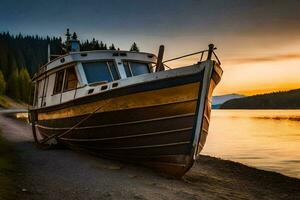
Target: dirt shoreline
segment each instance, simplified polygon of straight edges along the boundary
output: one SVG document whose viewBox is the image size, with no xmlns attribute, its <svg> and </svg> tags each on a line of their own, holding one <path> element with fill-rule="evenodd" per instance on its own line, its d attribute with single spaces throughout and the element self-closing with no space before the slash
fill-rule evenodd
<svg viewBox="0 0 300 200">
<path fill-rule="evenodd" d="M 174 200 L 185 199 L 191 200 L 198 199 L 204 200 L 209 199 L 300 199 L 300 179 L 288 177 L 277 173 L 260 170 L 237 163 L 207 156 L 201 156 L 190 171 L 181 179 L 172 179 L 161 176 L 149 169 L 143 167 L 112 161 L 65 149 L 59 149 L 44 151 L 35 148 L 31 134 L 30 126 L 22 122 L 0 115 L 0 127 L 2 131 L 2 136 L 13 143 L 19 154 L 19 162 L 23 167 L 22 171 L 18 176 L 18 184 L 16 188 L 19 199 L 73 199 L 166 199 L 170 199 Z"/>
</svg>

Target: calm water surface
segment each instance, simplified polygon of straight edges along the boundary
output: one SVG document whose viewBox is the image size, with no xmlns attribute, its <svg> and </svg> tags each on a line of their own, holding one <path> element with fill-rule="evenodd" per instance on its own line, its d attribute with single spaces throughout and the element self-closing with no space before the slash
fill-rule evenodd
<svg viewBox="0 0 300 200">
<path fill-rule="evenodd" d="M 204 154 L 231 160 L 239 162 L 262 169 L 279 172 L 286 175 L 300 178 L 300 110 L 213 110 L 212 113 L 209 133 L 206 144 L 202 152 Z"/>
</svg>

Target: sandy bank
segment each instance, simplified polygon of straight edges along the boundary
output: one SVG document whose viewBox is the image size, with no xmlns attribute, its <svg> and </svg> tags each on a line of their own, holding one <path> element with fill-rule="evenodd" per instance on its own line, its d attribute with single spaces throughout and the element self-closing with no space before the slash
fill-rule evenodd
<svg viewBox="0 0 300 200">
<path fill-rule="evenodd" d="M 22 122 L 0 116 L 0 126 L 4 137 L 13 142 L 20 153 L 21 163 L 23 167 L 23 171 L 19 176 L 19 182 L 17 188 L 20 199 L 137 199 L 170 199 L 174 200 L 185 199 L 199 199 L 203 200 L 208 199 L 300 199 L 300 179 L 287 177 L 276 173 L 259 170 L 236 163 L 206 156 L 202 156 L 195 164 L 192 169 L 181 179 L 172 179 L 161 176 L 150 170 L 142 167 L 107 160 L 76 152 L 71 151 L 67 149 L 60 149 L 44 151 L 35 148 L 33 144 L 29 126 Z M 22 189 L 26 189 L 26 192 L 21 192 Z"/>
</svg>

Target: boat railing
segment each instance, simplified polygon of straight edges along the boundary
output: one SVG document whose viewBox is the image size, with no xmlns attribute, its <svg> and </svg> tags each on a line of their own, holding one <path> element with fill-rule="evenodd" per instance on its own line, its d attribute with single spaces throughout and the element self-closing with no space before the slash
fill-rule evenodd
<svg viewBox="0 0 300 200">
<path fill-rule="evenodd" d="M 209 49 L 195 52 L 193 53 L 187 54 L 177 57 L 166 60 L 161 63 L 167 68 L 169 69 L 173 69 L 172 68 L 165 64 L 165 63 L 177 60 L 188 57 L 195 55 L 200 54 L 200 58 L 199 62 L 202 62 L 204 59 L 205 54 L 207 54 L 207 59 L 205 60 L 211 60 L 213 56 L 220 66 L 221 64 L 221 63 L 219 59 L 214 50 L 218 50 L 217 49 L 213 44 L 210 44 L 209 47 Z"/>
</svg>

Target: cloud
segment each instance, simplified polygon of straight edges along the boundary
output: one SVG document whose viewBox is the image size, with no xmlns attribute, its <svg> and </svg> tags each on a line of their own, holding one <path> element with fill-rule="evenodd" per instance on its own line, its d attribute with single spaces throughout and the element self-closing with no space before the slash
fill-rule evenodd
<svg viewBox="0 0 300 200">
<path fill-rule="evenodd" d="M 226 61 L 231 63 L 238 64 L 246 64 L 250 63 L 265 62 L 283 61 L 288 60 L 296 59 L 300 59 L 300 54 L 298 51 L 297 53 L 281 54 L 269 55 L 271 56 L 255 57 L 239 58 L 235 58 L 227 59 Z"/>
</svg>

